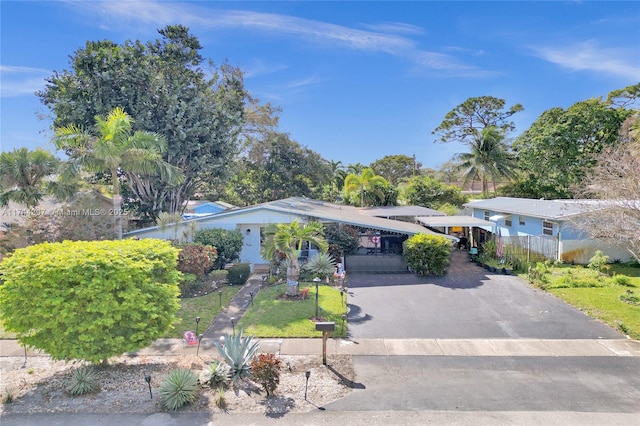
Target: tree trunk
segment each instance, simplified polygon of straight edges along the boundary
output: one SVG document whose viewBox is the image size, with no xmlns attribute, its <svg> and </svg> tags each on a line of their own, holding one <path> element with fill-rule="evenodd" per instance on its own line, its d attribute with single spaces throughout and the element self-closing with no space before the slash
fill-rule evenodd
<svg viewBox="0 0 640 426">
<path fill-rule="evenodd" d="M 289 264 L 287 267 L 287 295 L 294 296 L 298 294 L 299 286 L 299 275 L 300 271 L 297 257 L 292 259 L 291 258 Z"/>
</svg>

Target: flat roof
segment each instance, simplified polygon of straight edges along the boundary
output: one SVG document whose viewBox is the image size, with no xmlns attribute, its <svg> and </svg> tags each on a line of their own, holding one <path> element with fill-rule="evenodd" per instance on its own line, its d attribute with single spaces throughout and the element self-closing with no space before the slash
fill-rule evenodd
<svg viewBox="0 0 640 426">
<path fill-rule="evenodd" d="M 495 229 L 496 223 L 471 216 L 448 216 L 426 217 L 422 216 L 415 219 L 422 224 L 431 227 L 453 227 L 457 226 L 464 227 L 479 227 L 487 229 L 493 232 Z"/>
</svg>

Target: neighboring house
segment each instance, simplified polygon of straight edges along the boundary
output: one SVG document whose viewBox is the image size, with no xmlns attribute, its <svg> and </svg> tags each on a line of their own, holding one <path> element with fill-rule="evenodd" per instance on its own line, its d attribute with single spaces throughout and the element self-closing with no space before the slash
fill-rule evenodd
<svg viewBox="0 0 640 426">
<path fill-rule="evenodd" d="M 588 238 L 584 233 L 574 228 L 571 223 L 572 219 L 590 209 L 598 209 L 602 207 L 601 203 L 584 200 L 552 200 L 503 197 L 498 197 L 490 199 L 476 200 L 464 205 L 472 210 L 472 216 L 478 219 L 494 222 L 496 226 L 496 233 L 508 243 L 510 237 L 527 237 L 534 238 L 538 247 L 547 246 L 545 255 L 551 258 L 568 262 L 586 264 L 594 254 L 596 250 L 601 250 L 612 259 L 630 260 L 630 255 L 623 250 L 606 244 L 600 241 Z M 479 239 L 483 241 L 491 236 L 480 234 Z"/>
<path fill-rule="evenodd" d="M 220 201 L 215 202 L 211 201 L 203 200 L 191 200 L 193 201 L 188 201 L 183 215 L 183 219 L 190 219 L 204 216 L 217 213 L 230 209 L 234 207 L 233 205 Z"/>
<path fill-rule="evenodd" d="M 194 227 L 198 230 L 210 228 L 220 228 L 230 230 L 239 230 L 245 238 L 239 261 L 254 264 L 265 264 L 269 262 L 260 256 L 260 251 L 263 230 L 271 224 L 290 223 L 296 220 L 303 222 L 315 220 L 325 223 L 347 224 L 360 228 L 363 235 L 371 234 L 371 240 L 375 241 L 376 249 L 384 253 L 385 248 L 393 244 L 394 248 L 405 239 L 417 233 L 437 234 L 416 223 L 387 219 L 367 214 L 365 209 L 303 198 L 294 197 L 242 208 L 235 208 L 181 222 L 176 230 L 172 225 L 162 232 L 157 226 L 128 232 L 125 237 L 171 239 Z M 396 216 L 390 212 L 389 216 Z"/>
</svg>

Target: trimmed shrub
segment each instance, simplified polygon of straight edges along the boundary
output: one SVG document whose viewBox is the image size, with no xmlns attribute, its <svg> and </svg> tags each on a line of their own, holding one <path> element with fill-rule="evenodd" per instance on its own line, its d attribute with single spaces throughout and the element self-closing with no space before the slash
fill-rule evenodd
<svg viewBox="0 0 640 426">
<path fill-rule="evenodd" d="M 222 269 L 225 264 L 232 262 L 238 259 L 241 251 L 244 240 L 241 232 L 237 230 L 227 230 L 219 228 L 212 228 L 198 231 L 195 233 L 194 242 L 215 247 L 217 251 L 217 258 L 214 265 L 215 269 Z"/>
<path fill-rule="evenodd" d="M 178 250 L 166 241 L 151 239 L 137 240 L 45 243 L 18 250 L 0 263 L 0 274 L 4 283 L 0 286 L 0 317 L 6 330 L 16 333 L 19 344 L 42 350 L 56 360 L 86 360 L 93 363 L 103 362 L 111 357 L 134 351 L 147 346 L 170 330 L 174 323 L 179 306 L 178 280 L 181 274 L 176 269 Z"/>
<path fill-rule="evenodd" d="M 267 354 L 260 354 L 251 361 L 252 379 L 263 386 L 268 396 L 272 395 L 276 389 L 279 383 L 282 364 L 281 360 L 275 357 L 274 353 L 269 353 Z"/>
<path fill-rule="evenodd" d="M 248 279 L 250 275 L 250 264 L 246 263 L 238 263 L 229 268 L 227 278 L 230 285 L 243 285 Z"/>
<path fill-rule="evenodd" d="M 446 271 L 449 261 L 451 250 L 451 241 L 446 237 L 435 235 L 417 234 L 403 242 L 403 256 L 408 267 L 415 273 L 419 275 L 443 275 Z"/>
<path fill-rule="evenodd" d="M 177 269 L 184 273 L 192 274 L 198 277 L 201 277 L 213 269 L 217 256 L 217 250 L 213 247 L 200 244 L 185 244 L 178 247 L 180 250 L 178 257 L 178 262 Z"/>
<path fill-rule="evenodd" d="M 195 373 L 190 370 L 184 369 L 178 369 L 171 371 L 162 383 L 160 387 L 160 394 L 163 407 L 170 410 L 176 410 L 184 405 L 188 403 L 193 403 L 198 389 L 198 378 Z"/>
</svg>

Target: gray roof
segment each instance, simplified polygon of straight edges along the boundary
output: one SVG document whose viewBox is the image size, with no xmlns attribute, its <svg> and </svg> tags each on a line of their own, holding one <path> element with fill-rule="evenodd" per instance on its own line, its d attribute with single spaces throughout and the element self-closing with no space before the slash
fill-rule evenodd
<svg viewBox="0 0 640 426">
<path fill-rule="evenodd" d="M 286 213 L 302 215 L 321 221 L 327 221 L 377 229 L 391 232 L 395 232 L 410 235 L 421 233 L 434 233 L 418 224 L 382 218 L 365 214 L 362 209 L 351 206 L 337 204 L 297 197 L 293 197 L 285 199 L 274 201 L 246 208 L 247 209 L 254 209 L 261 208 Z"/>
<path fill-rule="evenodd" d="M 369 207 L 360 209 L 363 214 L 371 216 L 384 217 L 388 218 L 393 217 L 406 217 L 429 216 L 445 216 L 445 213 L 432 209 L 420 206 L 383 206 L 379 207 Z"/>
<path fill-rule="evenodd" d="M 534 199 L 503 197 L 498 197 L 490 199 L 476 200 L 465 204 L 465 206 L 477 209 L 481 209 L 499 213 L 515 214 L 553 220 L 560 220 L 583 213 L 592 207 L 593 209 L 602 208 L 601 204 L 591 202 L 588 200 L 554 200 Z"/>
<path fill-rule="evenodd" d="M 434 232 L 418 224 L 404 221 L 388 219 L 365 214 L 362 209 L 351 206 L 337 204 L 299 197 L 288 198 L 241 208 L 235 208 L 191 219 L 184 222 L 212 222 L 245 213 L 264 211 L 278 212 L 286 215 L 297 216 L 302 220 L 317 220 L 323 222 L 329 222 L 340 223 L 383 231 L 392 232 L 411 236 L 419 233 L 445 236 L 450 239 L 457 240 L 455 237 Z M 126 235 L 133 236 L 157 228 L 158 226 L 131 231 Z"/>
<path fill-rule="evenodd" d="M 436 217 L 416 217 L 417 221 L 427 226 L 434 227 L 481 227 L 492 231 L 495 229 L 496 223 L 471 216 L 440 216 Z"/>
</svg>

